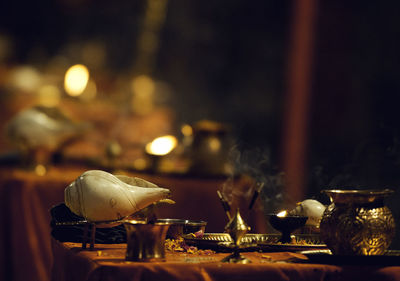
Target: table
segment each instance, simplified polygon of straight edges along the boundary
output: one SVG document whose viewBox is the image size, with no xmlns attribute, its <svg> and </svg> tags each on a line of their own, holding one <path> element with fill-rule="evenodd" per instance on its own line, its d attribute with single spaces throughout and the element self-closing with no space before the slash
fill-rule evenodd
<svg viewBox="0 0 400 281">
<path fill-rule="evenodd" d="M 50 221 L 50 208 L 64 200 L 64 190 L 66 186 L 79 176 L 83 172 L 90 168 L 75 166 L 57 166 L 50 168 L 45 176 L 40 176 L 30 171 L 9 167 L 2 167 L 0 173 L 0 280 L 23 281 L 21 280 L 44 281 L 50 280 L 53 257 L 51 248 Z M 164 187 L 170 188 L 172 192 L 172 198 L 176 201 L 175 205 L 162 206 L 158 211 L 160 218 L 174 218 L 199 219 L 208 221 L 206 232 L 221 232 L 227 220 L 215 191 L 220 188 L 225 179 L 209 178 L 211 179 L 173 177 L 166 175 L 131 173 L 129 175 L 141 177 Z M 260 213 L 254 210 L 250 212 L 243 212 L 243 216 L 254 231 L 263 231 L 265 221 Z M 247 181 L 239 180 L 238 184 L 246 189 Z"/>
<path fill-rule="evenodd" d="M 51 169 L 45 178 L 38 176 L 31 172 L 27 171 L 9 168 L 3 168 L 0 174 L 0 249 L 0 280 L 49 280 L 52 259 L 50 238 L 50 215 L 49 211 L 52 206 L 63 201 L 63 189 L 76 177 L 83 171 L 79 169 Z"/>
<path fill-rule="evenodd" d="M 385 267 L 373 266 L 341 266 L 321 264 L 308 264 L 304 255 L 288 252 L 266 253 L 252 252 L 242 253 L 253 262 L 249 264 L 237 264 L 221 263 L 220 261 L 228 253 L 214 253 L 207 255 L 172 252 L 166 252 L 166 262 L 143 263 L 125 261 L 124 257 L 126 249 L 126 244 L 97 245 L 94 251 L 85 250 L 81 249 L 81 243 L 61 243 L 52 239 L 54 262 L 52 273 L 52 281 L 86 280 L 95 281 L 125 281 L 154 280 L 193 281 L 246 280 L 272 280 L 276 281 L 283 280 L 309 281 L 316 280 L 364 280 L 377 280 L 381 281 L 388 280 L 400 280 L 400 266 L 389 266 Z M 296 261 L 295 264 L 289 261 Z"/>
</svg>

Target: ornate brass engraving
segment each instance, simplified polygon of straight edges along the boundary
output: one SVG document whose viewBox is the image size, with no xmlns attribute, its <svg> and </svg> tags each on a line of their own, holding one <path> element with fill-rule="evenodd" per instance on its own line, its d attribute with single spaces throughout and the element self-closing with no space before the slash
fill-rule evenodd
<svg viewBox="0 0 400 281">
<path fill-rule="evenodd" d="M 332 191 L 325 191 L 331 198 L 332 202 L 326 209 L 322 218 L 320 226 L 321 232 L 321 238 L 331 250 L 333 254 L 344 255 L 381 255 L 387 250 L 394 236 L 395 230 L 395 222 L 392 213 L 383 203 L 383 197 L 392 192 L 384 193 L 380 192 L 380 197 L 372 191 L 369 192 L 363 191 L 358 192 L 354 190 L 348 191 L 330 190 Z"/>
</svg>

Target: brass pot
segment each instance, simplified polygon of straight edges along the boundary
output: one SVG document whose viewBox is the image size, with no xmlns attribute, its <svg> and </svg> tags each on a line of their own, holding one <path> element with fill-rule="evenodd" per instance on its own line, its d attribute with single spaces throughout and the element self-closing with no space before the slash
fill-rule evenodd
<svg viewBox="0 0 400 281">
<path fill-rule="evenodd" d="M 384 189 L 386 190 L 323 190 L 330 197 L 331 203 L 326 209 L 322 217 L 320 225 L 320 232 L 321 238 L 327 245 L 334 255 L 383 255 L 390 245 L 395 233 L 395 222 L 392 213 L 384 204 L 384 198 L 393 193 L 392 190 Z"/>
</svg>

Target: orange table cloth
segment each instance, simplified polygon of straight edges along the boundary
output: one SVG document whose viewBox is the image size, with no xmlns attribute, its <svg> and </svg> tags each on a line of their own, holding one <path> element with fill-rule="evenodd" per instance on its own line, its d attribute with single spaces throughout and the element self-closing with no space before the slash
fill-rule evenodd
<svg viewBox="0 0 400 281">
<path fill-rule="evenodd" d="M 50 227 L 50 215 L 49 211 L 52 206 L 63 201 L 63 191 L 66 185 L 70 183 L 72 179 L 80 175 L 82 169 L 51 169 L 46 176 L 41 177 L 29 171 L 8 168 L 1 170 L 0 175 L 0 280 L 24 280 L 45 281 L 50 280 L 50 276 L 52 261 Z"/>
<path fill-rule="evenodd" d="M 7 168 L 0 169 L 0 280 L 20 281 L 24 280 L 39 281 L 49 281 L 53 259 L 51 248 L 50 208 L 64 200 L 64 188 L 88 168 L 82 167 L 51 167 L 45 176 L 40 176 L 30 171 Z M 130 173 L 129 175 L 140 177 L 172 190 L 172 197 L 177 203 L 173 205 L 163 205 L 158 211 L 159 218 L 176 218 L 202 220 L 208 221 L 206 232 L 222 232 L 227 220 L 215 190 L 220 189 L 225 179 L 207 179 L 183 177 L 175 177 L 164 175 Z M 262 233 L 265 227 L 262 212 L 256 210 L 246 211 L 243 207 L 243 216 L 255 232 Z M 239 179 L 237 185 L 244 189 L 248 188 L 248 182 Z M 243 202 L 242 206 L 247 206 L 248 202 Z M 240 206 L 240 199 L 236 205 Z"/>
<path fill-rule="evenodd" d="M 300 263 L 302 261 L 306 262 L 306 257 L 299 254 L 286 252 L 272 253 L 262 253 L 256 252 L 242 253 L 253 262 L 249 264 L 233 264 L 219 262 L 229 254 L 224 253 L 202 254 L 195 254 L 172 252 L 166 252 L 166 262 L 156 262 L 148 263 L 125 261 L 126 244 L 97 245 L 94 251 L 83 250 L 80 243 L 63 243 L 53 240 L 54 264 L 52 274 L 52 281 L 78 281 L 82 280 L 99 281 L 139 281 L 143 280 L 199 281 L 242 280 L 263 281 L 267 280 L 282 281 L 294 280 L 298 281 L 327 280 L 400 280 L 400 266 L 378 267 L 372 266 L 342 266 Z M 294 259 L 297 263 L 291 263 Z"/>
</svg>

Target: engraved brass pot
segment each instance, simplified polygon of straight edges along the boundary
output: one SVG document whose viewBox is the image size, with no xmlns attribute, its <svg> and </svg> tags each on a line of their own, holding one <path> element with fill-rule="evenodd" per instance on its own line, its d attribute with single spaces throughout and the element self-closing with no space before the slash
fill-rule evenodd
<svg viewBox="0 0 400 281">
<path fill-rule="evenodd" d="M 395 233 L 395 222 L 391 212 L 384 203 L 384 198 L 393 193 L 392 190 L 384 189 L 386 190 L 323 190 L 330 197 L 331 203 L 326 209 L 322 217 L 320 225 L 320 232 L 321 238 L 327 245 L 334 255 L 383 255 L 390 245 Z"/>
</svg>

